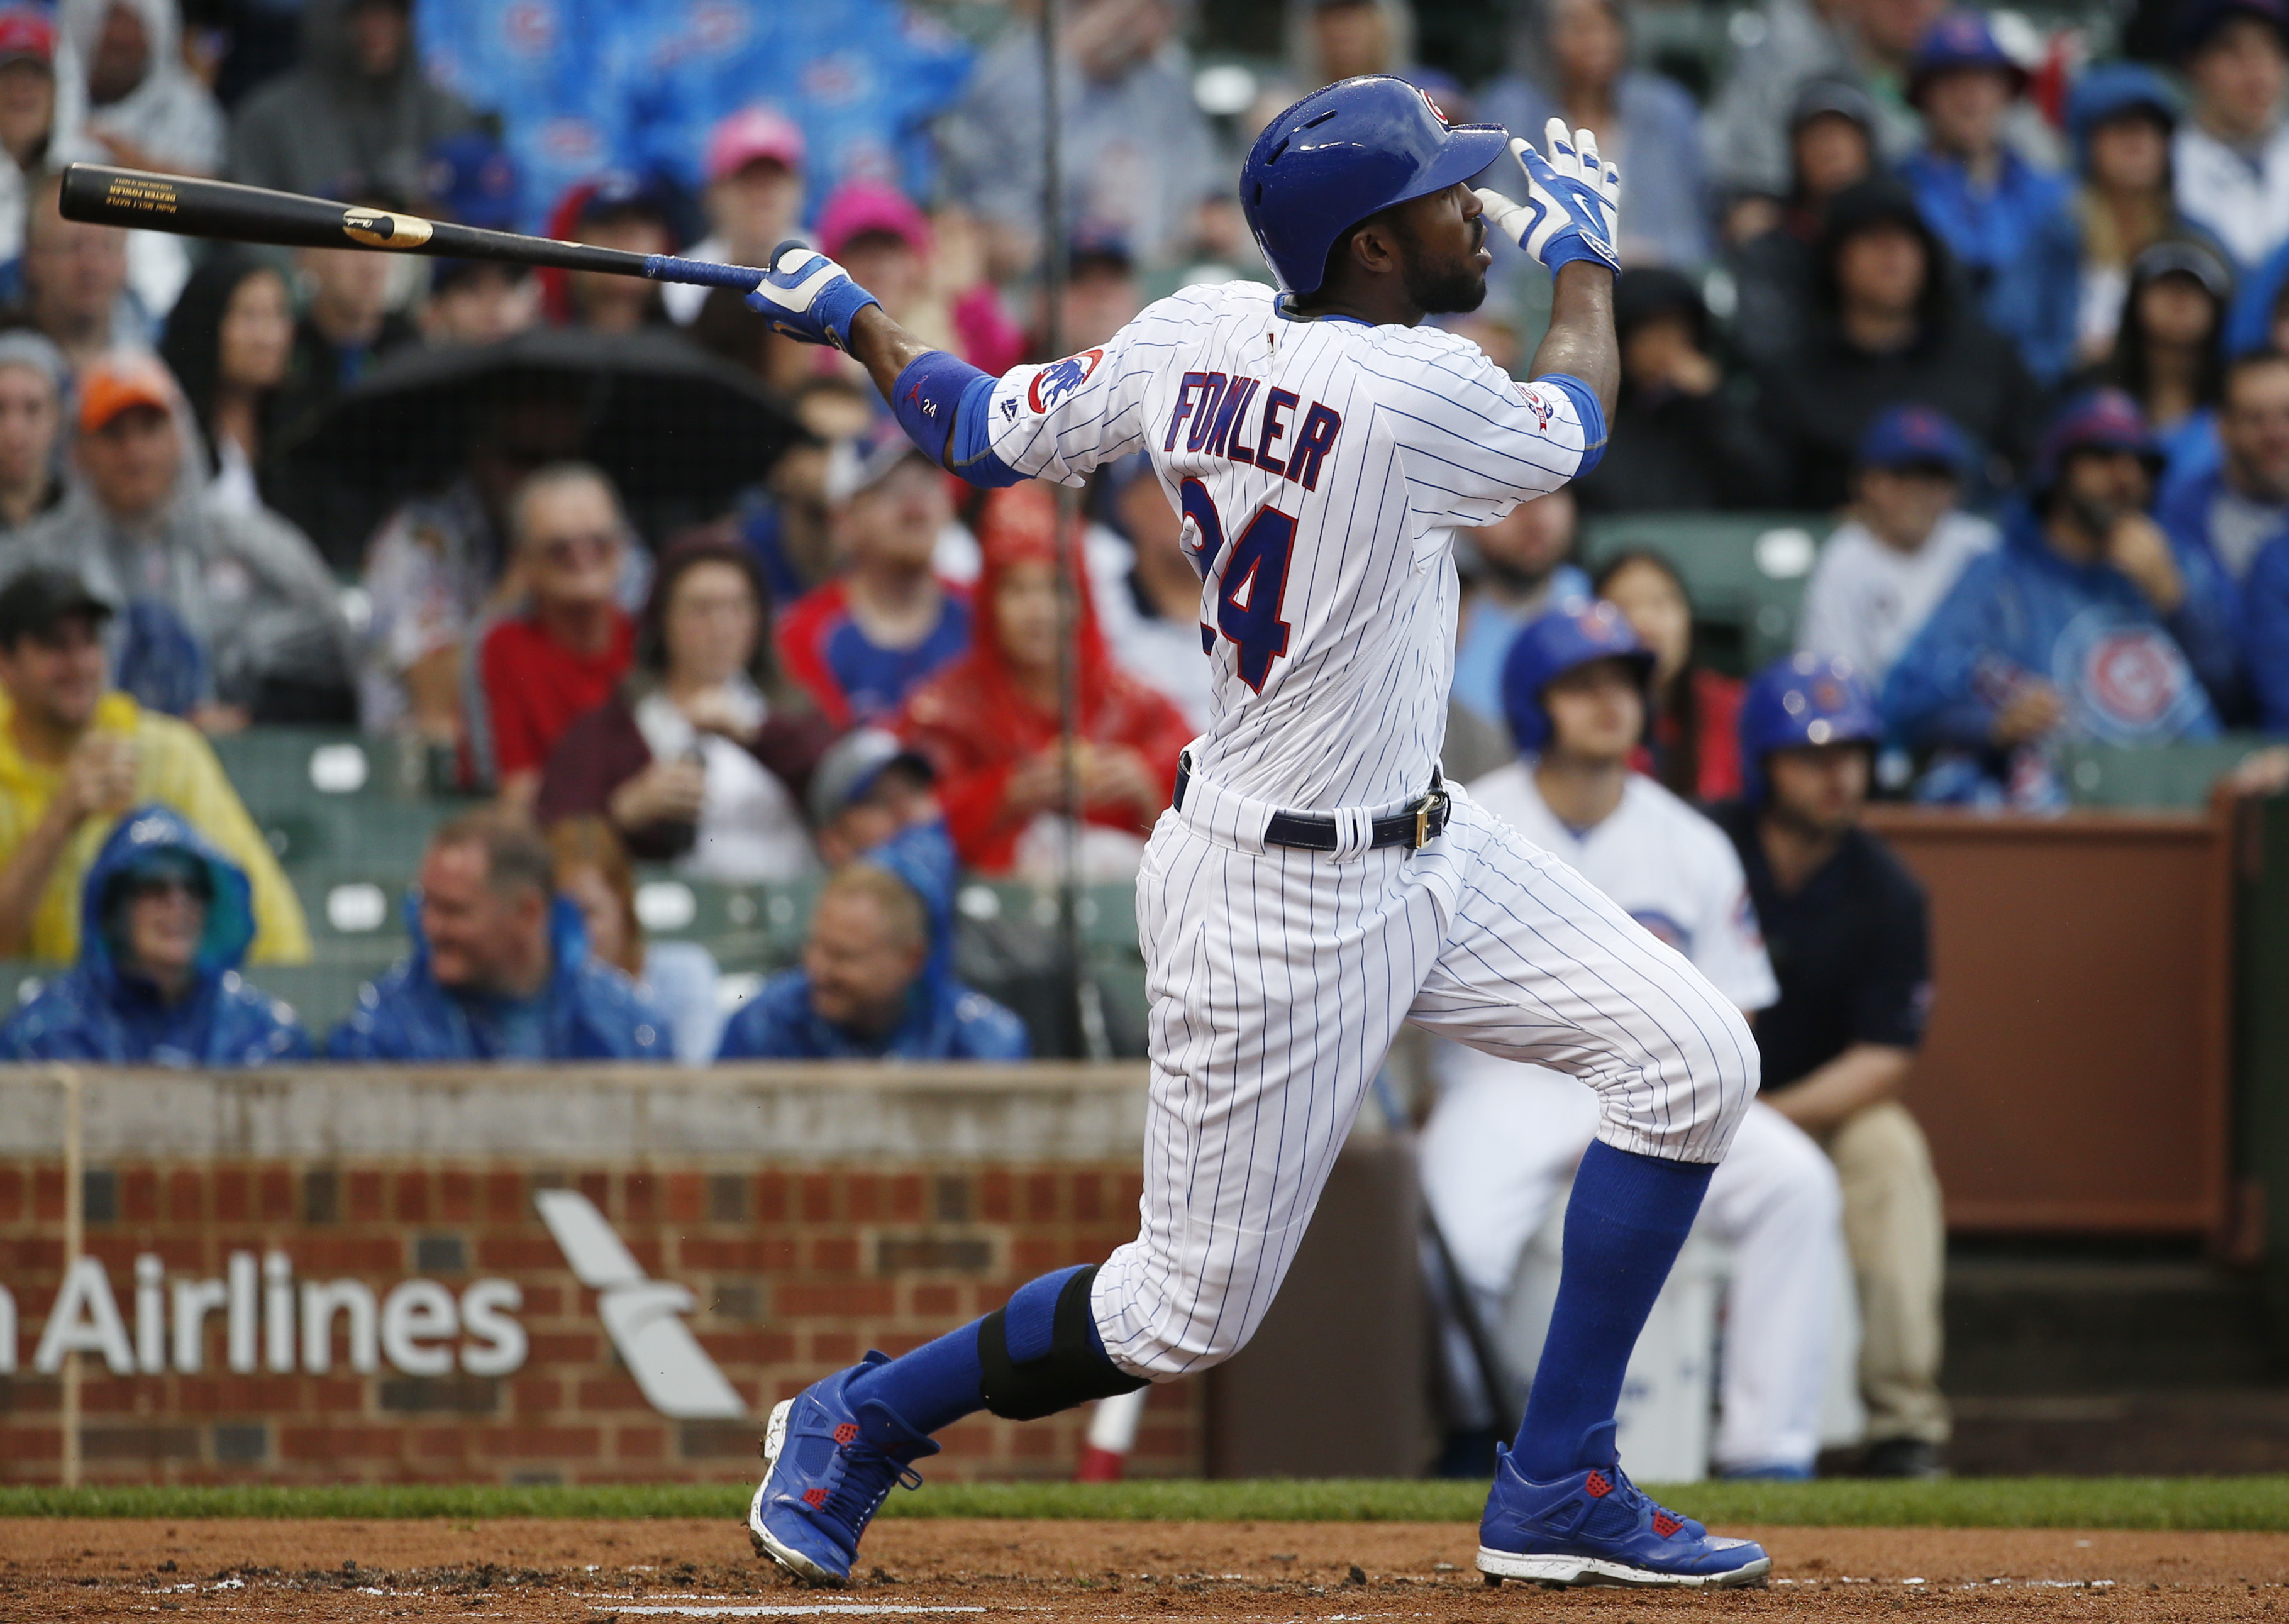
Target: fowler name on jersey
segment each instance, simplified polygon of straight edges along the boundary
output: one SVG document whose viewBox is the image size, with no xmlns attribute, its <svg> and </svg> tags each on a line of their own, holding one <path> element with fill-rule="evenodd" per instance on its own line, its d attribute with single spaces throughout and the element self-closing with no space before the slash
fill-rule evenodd
<svg viewBox="0 0 2289 1624">
<path fill-rule="evenodd" d="M 1208 728 L 1192 750 L 1195 772 L 1239 793 L 1299 810 L 1396 807 L 1424 793 L 1442 742 L 1458 593 L 1450 556 L 1453 528 L 1484 524 L 1585 471 L 1602 451 L 1604 417 L 1586 387 L 1564 375 L 1517 383 L 1467 339 L 1432 328 L 1376 326 L 1345 317 L 1288 318 L 1260 283 L 1191 287 L 1150 306 L 1097 350 L 1008 374 L 994 385 L 985 421 L 991 455 L 1014 472 L 1075 484 L 1097 464 L 1142 450 L 1186 524 L 1185 545 L 1203 580 L 1199 617 L 1214 673 Z"/>
</svg>

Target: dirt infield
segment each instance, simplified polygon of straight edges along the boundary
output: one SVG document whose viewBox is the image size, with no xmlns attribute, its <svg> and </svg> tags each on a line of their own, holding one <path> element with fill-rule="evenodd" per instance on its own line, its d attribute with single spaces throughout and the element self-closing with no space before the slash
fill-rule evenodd
<svg viewBox="0 0 2289 1624">
<path fill-rule="evenodd" d="M 1504 1619 L 1574 1617 L 1630 1624 L 1682 1611 L 1694 1617 L 1852 1619 L 1913 1616 L 2124 1620 L 2258 1620 L 2289 1624 L 2289 1534 L 1781 1528 L 1761 1532 L 1776 1558 L 1775 1583 L 1767 1590 L 1698 1596 L 1484 1587 L 1471 1567 L 1474 1530 L 1456 1524 L 1291 1523 L 1216 1524 L 902 1520 L 881 1523 L 869 1536 L 865 1581 L 842 1594 L 794 1590 L 750 1558 L 741 1529 L 717 1522 L 20 1520 L 0 1522 L 0 1620 L 88 1620 L 136 1618 L 331 1620 L 487 1618 L 597 1624 L 674 1617 L 913 1618 L 921 1624 L 1055 1619 L 1502 1624 Z"/>
</svg>

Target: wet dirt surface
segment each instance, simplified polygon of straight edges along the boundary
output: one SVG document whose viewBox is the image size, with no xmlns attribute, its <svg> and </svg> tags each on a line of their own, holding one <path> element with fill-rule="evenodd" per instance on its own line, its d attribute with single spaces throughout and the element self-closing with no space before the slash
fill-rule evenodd
<svg viewBox="0 0 2289 1624">
<path fill-rule="evenodd" d="M 1665 1617 L 2130 1620 L 2289 1620 L 2289 1534 L 1791 1528 L 1724 1530 L 1764 1539 L 1776 1564 L 1769 1588 L 1704 1594 L 1484 1586 L 1472 1566 L 1476 1531 L 1467 1524 L 884 1520 L 869 1533 L 857 1584 L 840 1593 L 798 1589 L 752 1557 L 743 1528 L 727 1522 L 160 1520 L 0 1520 L 0 1620 L 490 1619 L 627 1624 L 655 1618 L 913 1619 L 918 1624 L 1036 1624 L 1036 1620 L 1231 1620 L 1488 1624 L 1516 1617 L 1647 1624 Z"/>
</svg>

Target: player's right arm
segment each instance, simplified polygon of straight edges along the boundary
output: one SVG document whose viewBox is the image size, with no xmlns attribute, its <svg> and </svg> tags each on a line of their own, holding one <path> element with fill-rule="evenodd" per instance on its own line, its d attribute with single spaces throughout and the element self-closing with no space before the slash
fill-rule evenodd
<svg viewBox="0 0 2289 1624">
<path fill-rule="evenodd" d="M 1104 346 L 1042 367 L 1021 367 L 999 378 L 921 340 L 897 322 L 833 261 L 807 248 L 788 244 L 774 254 L 773 268 L 746 301 L 783 332 L 803 342 L 833 345 L 862 362 L 907 434 L 932 460 L 973 484 L 997 488 L 1039 476 L 1076 484 L 1091 467 L 1141 448 L 1144 368 L 1122 364 L 1123 344 L 1137 322 Z"/>
<path fill-rule="evenodd" d="M 1543 261 L 1553 278 L 1552 316 L 1527 383 L 1517 383 L 1473 345 L 1434 334 L 1389 342 L 1388 352 L 1401 365 L 1376 370 L 1382 420 L 1400 451 L 1412 512 L 1425 524 L 1472 526 L 1492 522 L 1520 503 L 1587 474 L 1600 459 L 1618 391 L 1619 355 L 1613 316 L 1613 290 L 1619 262 L 1610 245 L 1620 184 L 1615 168 L 1599 158 L 1593 136 L 1552 119 L 1546 132 L 1547 157 L 1523 139 L 1511 140 L 1527 201 L 1481 189 L 1475 193 L 1487 222 Z"/>
<path fill-rule="evenodd" d="M 1547 333 L 1534 359 L 1532 375 L 1536 380 L 1558 376 L 1580 382 L 1595 397 L 1601 415 L 1610 417 L 1618 397 L 1619 353 L 1613 316 L 1613 287 L 1621 267 L 1612 243 L 1617 218 L 1620 177 L 1615 166 L 1600 158 L 1592 131 L 1569 131 L 1563 120 L 1552 117 L 1545 129 L 1546 155 L 1520 137 L 1511 139 L 1511 152 L 1519 166 L 1525 197 L 1523 203 L 1487 189 L 1475 191 L 1489 224 L 1540 259 L 1553 276 L 1552 314 Z"/>
</svg>

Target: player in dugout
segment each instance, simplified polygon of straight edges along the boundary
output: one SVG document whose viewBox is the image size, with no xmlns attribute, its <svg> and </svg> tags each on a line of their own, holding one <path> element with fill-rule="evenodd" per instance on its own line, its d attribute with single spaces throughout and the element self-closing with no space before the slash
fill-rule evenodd
<svg viewBox="0 0 2289 1624">
<path fill-rule="evenodd" d="M 1655 937 L 1683 955 L 1746 1015 L 1771 1006 L 1778 993 L 1738 860 L 1726 837 L 1696 809 L 1629 764 L 1644 735 L 1654 656 L 1614 605 L 1575 599 L 1530 622 L 1514 641 L 1503 676 L 1507 720 L 1522 758 L 1470 784 L 1471 792 L 1535 844 L 1563 858 Z M 1818 1451 L 1834 1302 L 1843 1267 L 1837 1177 L 1816 1144 L 1777 1110 L 1753 1104 L 1709 1189 L 1696 1228 L 1730 1245 L 1734 1260 L 1726 1292 L 1720 1423 L 1711 1453 L 1721 1477 L 1810 1477 Z M 1554 1069 L 1518 1065 L 1455 1043 L 1439 1043 L 1433 1065 L 1442 1088 L 1419 1141 L 1424 1193 L 1484 1325 L 1503 1325 L 1521 1256 L 1596 1135 L 1597 1095 Z M 1449 1362 L 1463 1393 L 1475 1386 L 1449 1335 Z"/>
<path fill-rule="evenodd" d="M 1846 661 L 1799 652 L 1767 669 L 1751 683 L 1740 716 L 1743 796 L 1711 810 L 1738 852 L 1781 993 L 1754 1025 L 1764 1068 L 1761 1101 L 1820 1142 L 1835 1163 L 1842 1190 L 1845 1236 L 1858 1289 L 1862 1324 L 1860 1381 L 1870 1420 L 1862 1472 L 1894 1477 L 1938 1476 L 1950 1416 L 1938 1387 L 1945 1238 L 1940 1192 L 1923 1133 L 1902 1100 L 1931 1005 L 1927 909 L 1921 886 L 1880 840 L 1859 824 L 1883 728 L 1871 697 Z"/>
<path fill-rule="evenodd" d="M 1248 1341 L 1280 1286 L 1342 1143 L 1402 1021 L 1506 1057 L 1558 1067 L 1599 1092 L 1600 1119 L 1570 1197 L 1559 1290 L 1525 1418 L 1488 1493 L 1476 1562 L 1490 1580 L 1702 1587 L 1758 1583 L 1771 1560 L 1755 1542 L 1716 1536 L 1638 1491 L 1617 1460 L 1615 1409 L 1630 1352 L 1757 1087 L 1757 1048 L 1736 1006 L 1617 906 L 1439 775 L 1457 595 L 1453 540 L 1595 466 L 1619 382 L 1613 300 L 1620 177 L 1587 132 L 1551 121 L 1543 151 L 1494 125 L 1450 125 L 1424 92 L 1394 77 L 1360 76 L 1315 91 L 1264 128 L 1240 175 L 1241 206 L 1281 288 L 1243 281 L 1188 288 L 1151 305 L 1101 346 L 996 378 L 914 338 L 829 258 L 789 244 L 749 299 L 787 334 L 861 360 L 906 433 L 938 464 L 988 488 L 1041 477 L 1076 484 L 1100 465 L 1144 450 L 1201 574 L 1202 655 L 1215 668 L 1213 722 L 1185 751 L 1138 873 L 1138 921 L 1152 997 L 1147 1143 L 1139 1236 L 1098 1265 L 1057 1270 L 1021 1286 L 1006 1306 L 906 1353 L 831 1373 L 773 1411 L 748 1526 L 758 1551 L 809 1584 L 846 1584 L 864 1532 L 890 1490 L 942 1447 L 930 1435 L 979 1410 L 1025 1421 L 1209 1368 Z M 1552 316 L 1523 383 L 1466 338 L 1421 323 L 1481 305 L 1496 229 L 1551 270 Z M 1524 202 L 1468 183 L 1508 154 L 1504 173 Z"/>
</svg>

